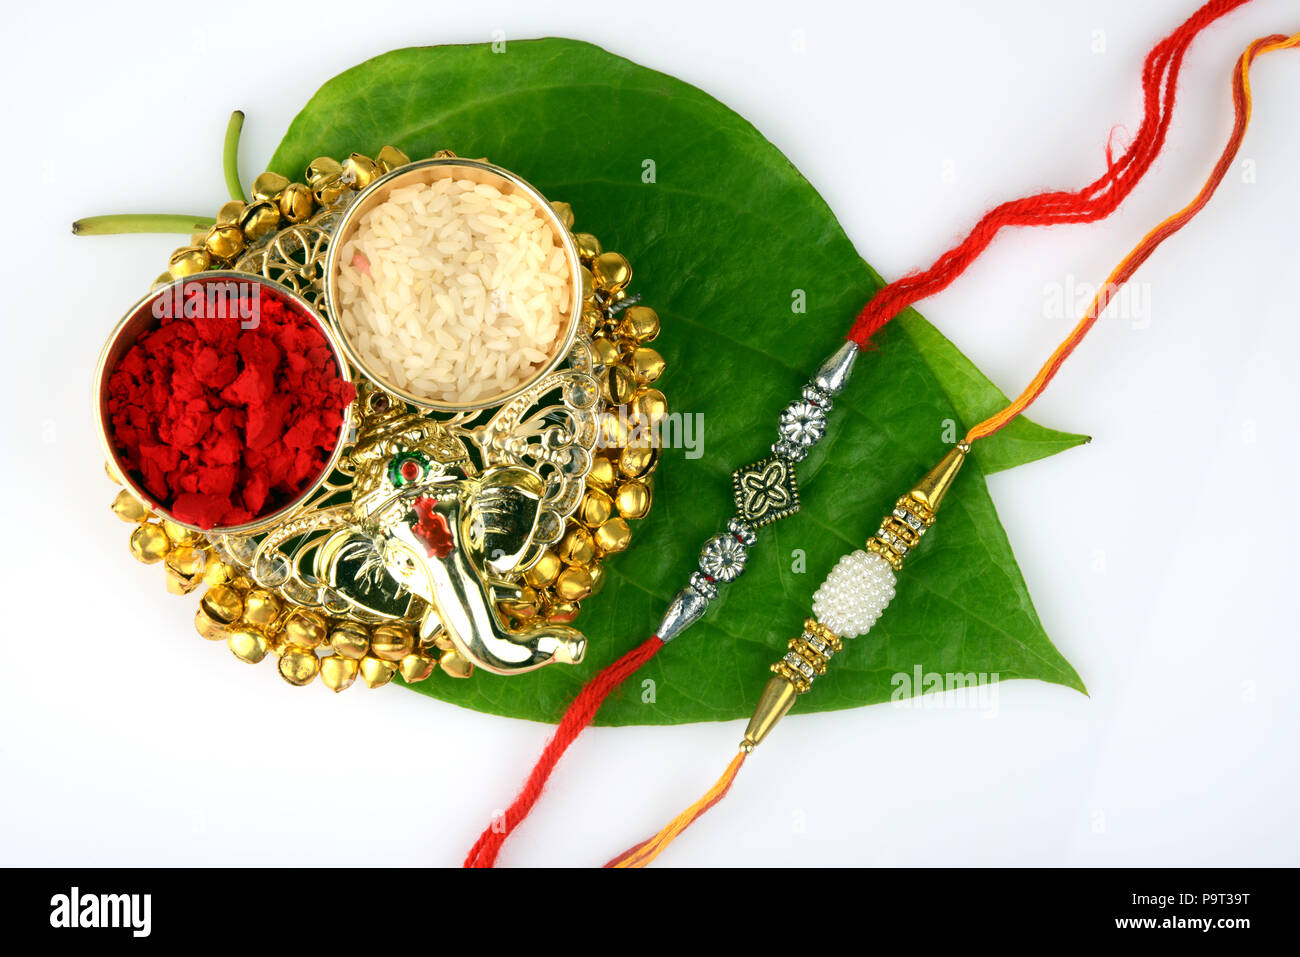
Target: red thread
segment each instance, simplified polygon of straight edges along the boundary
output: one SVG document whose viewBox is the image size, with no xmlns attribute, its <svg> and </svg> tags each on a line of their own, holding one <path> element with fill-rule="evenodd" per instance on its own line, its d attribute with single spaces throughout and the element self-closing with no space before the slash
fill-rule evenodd
<svg viewBox="0 0 1300 957">
<path fill-rule="evenodd" d="M 573 741 L 591 722 L 609 694 L 657 653 L 665 644 L 656 636 L 652 636 L 597 674 L 583 689 L 567 709 L 553 736 L 534 767 L 521 791 L 503 817 L 485 829 L 463 863 L 465 867 L 492 867 L 504 842 L 530 811 L 540 796 L 554 767 Z"/>
<path fill-rule="evenodd" d="M 1111 137 L 1107 137 L 1107 170 L 1101 177 L 1077 192 L 1049 191 L 1006 202 L 985 213 L 961 243 L 946 252 L 926 270 L 905 276 L 881 288 L 861 311 L 847 337 L 861 348 L 903 309 L 948 287 L 989 245 L 1001 229 L 1010 226 L 1038 226 L 1094 222 L 1111 214 L 1137 185 L 1163 147 L 1175 102 L 1177 81 L 1184 56 L 1193 39 L 1202 29 L 1249 0 L 1210 0 L 1149 53 L 1143 68 L 1144 116 L 1136 137 L 1116 162 L 1111 161 Z"/>
</svg>

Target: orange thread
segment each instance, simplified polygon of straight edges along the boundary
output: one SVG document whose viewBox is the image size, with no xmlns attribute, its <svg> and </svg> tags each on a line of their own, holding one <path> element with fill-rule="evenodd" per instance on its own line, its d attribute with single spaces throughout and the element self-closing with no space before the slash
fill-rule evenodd
<svg viewBox="0 0 1300 957">
<path fill-rule="evenodd" d="M 1042 393 L 1065 361 L 1088 333 L 1115 293 L 1162 243 L 1180 229 L 1204 207 L 1220 185 L 1240 146 L 1250 119 L 1252 99 L 1249 78 L 1249 69 L 1257 57 L 1268 52 L 1297 46 L 1300 42 L 1300 32 L 1288 37 L 1279 34 L 1260 38 L 1251 43 L 1238 60 L 1233 74 L 1234 126 L 1231 136 L 1210 176 L 1191 202 L 1151 230 L 1112 271 L 1079 322 L 1052 354 L 1023 392 L 999 412 L 970 429 L 966 437 L 968 444 L 989 436 L 1007 425 L 1026 410 Z"/>
</svg>

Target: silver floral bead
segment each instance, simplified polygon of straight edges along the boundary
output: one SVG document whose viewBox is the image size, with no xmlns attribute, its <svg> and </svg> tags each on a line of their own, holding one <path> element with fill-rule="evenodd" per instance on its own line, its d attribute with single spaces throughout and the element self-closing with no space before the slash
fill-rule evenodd
<svg viewBox="0 0 1300 957">
<path fill-rule="evenodd" d="M 791 403 L 783 413 L 780 420 L 779 431 L 782 440 L 807 448 L 817 443 L 825 435 L 827 423 L 825 411 L 807 400 L 803 399 Z"/>
<path fill-rule="evenodd" d="M 699 561 L 700 570 L 707 576 L 724 583 L 734 581 L 744 570 L 748 555 L 746 547 L 731 534 L 720 534 L 711 539 L 702 550 Z"/>
</svg>

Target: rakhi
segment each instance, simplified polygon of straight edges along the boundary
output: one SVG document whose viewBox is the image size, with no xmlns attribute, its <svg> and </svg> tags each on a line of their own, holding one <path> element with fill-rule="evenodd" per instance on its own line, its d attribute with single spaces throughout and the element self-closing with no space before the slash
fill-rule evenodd
<svg viewBox="0 0 1300 957">
<path fill-rule="evenodd" d="M 505 839 L 530 811 L 560 756 L 594 716 L 607 694 L 666 644 L 700 618 L 721 585 L 736 579 L 743 571 L 756 528 L 797 511 L 798 501 L 793 467 L 823 435 L 833 396 L 845 387 L 858 349 L 902 308 L 948 284 L 986 246 L 1001 225 L 1085 221 L 1088 214 L 1072 207 L 1079 195 L 1043 194 L 1000 206 L 985 216 L 964 242 L 941 258 L 930 270 L 887 286 L 862 310 L 846 344 L 820 368 L 800 398 L 783 412 L 772 456 L 732 474 L 738 516 L 702 550 L 699 570 L 672 602 L 656 634 L 599 675 L 572 704 L 514 804 L 483 833 L 466 858 L 466 866 L 492 866 Z M 738 752 L 718 782 L 705 795 L 658 834 L 611 861 L 610 866 L 645 866 L 690 824 L 724 797 L 745 759 L 825 669 L 830 658 L 842 648 L 842 639 L 867 633 L 894 595 L 894 575 L 935 519 L 935 514 L 974 442 L 1004 428 L 1033 402 L 1086 334 L 1116 291 L 1160 244 L 1201 209 L 1222 180 L 1243 138 L 1250 111 L 1249 66 L 1259 54 L 1296 45 L 1300 36 L 1273 35 L 1253 42 L 1238 61 L 1232 80 L 1236 120 L 1232 135 L 1212 175 L 1193 202 L 1152 231 L 1114 270 L 1079 323 L 1021 395 L 998 414 L 974 427 L 888 514 L 866 548 L 841 559 L 814 598 L 814 613 L 783 659 L 776 663 Z M 1156 108 L 1155 140 L 1157 152 L 1172 108 L 1177 69 L 1187 45 L 1198 30 L 1239 3 L 1210 3 L 1151 52 L 1144 73 L 1148 112 L 1134 145 L 1141 142 Z M 1163 87 L 1169 103 L 1162 109 L 1157 78 L 1170 69 Z M 1123 170 L 1136 161 L 1131 147 L 1117 165 Z"/>
</svg>

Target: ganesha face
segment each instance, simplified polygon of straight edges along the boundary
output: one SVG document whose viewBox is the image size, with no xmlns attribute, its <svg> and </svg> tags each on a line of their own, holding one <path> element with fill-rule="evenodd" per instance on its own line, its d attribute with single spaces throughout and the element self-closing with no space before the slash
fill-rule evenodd
<svg viewBox="0 0 1300 957">
<path fill-rule="evenodd" d="M 487 671 L 505 675 L 531 670 L 552 662 L 574 663 L 582 659 L 586 639 L 572 627 L 545 625 L 512 632 L 497 610 L 497 602 L 518 597 L 518 589 L 507 581 L 535 551 L 533 547 L 544 484 L 536 472 L 522 466 L 496 466 L 476 475 L 467 457 L 450 455 L 445 432 L 432 437 L 437 441 L 419 441 L 434 426 L 424 419 L 398 441 L 390 433 L 382 461 L 370 457 L 376 448 L 359 448 L 362 463 L 352 501 L 350 527 L 337 531 L 317 555 L 318 574 L 350 600 L 379 574 L 427 603 L 428 609 L 420 623 L 420 638 L 430 638 L 439 628 L 464 658 Z M 346 558 L 360 540 L 370 555 L 360 568 Z"/>
</svg>

